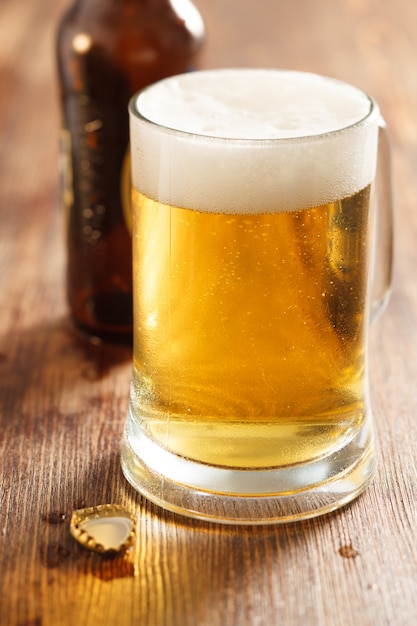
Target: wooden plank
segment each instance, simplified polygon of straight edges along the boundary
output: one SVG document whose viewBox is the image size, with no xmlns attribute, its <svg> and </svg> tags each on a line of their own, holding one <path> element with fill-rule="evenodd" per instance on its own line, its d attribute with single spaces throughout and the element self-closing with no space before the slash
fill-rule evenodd
<svg viewBox="0 0 417 626">
<path fill-rule="evenodd" d="M 0 303 L 2 324 L 0 334 L 0 625 L 37 626 L 76 624 L 163 626 L 259 626 L 268 625 L 413 626 L 416 622 L 417 560 L 416 537 L 417 293 L 415 271 L 417 263 L 417 215 L 415 210 L 417 155 L 416 3 L 412 0 L 398 0 L 394 3 L 371 0 L 300 0 L 291 3 L 277 0 L 197 0 L 206 19 L 208 36 L 203 62 L 206 67 L 240 65 L 291 67 L 329 74 L 354 83 L 375 95 L 389 124 L 394 152 L 397 251 L 392 302 L 370 333 L 370 373 L 379 457 L 378 474 L 368 491 L 349 507 L 328 516 L 296 524 L 253 528 L 212 525 L 182 518 L 158 509 L 129 488 L 120 471 L 119 450 L 127 406 L 131 366 L 131 349 L 86 344 L 75 334 L 67 318 L 63 284 L 64 263 L 63 218 L 58 195 L 58 109 L 54 63 L 54 30 L 65 0 L 2 0 L 0 4 Z M 82 503 L 93 505 L 108 502 L 124 504 L 138 515 L 138 539 L 125 556 L 108 559 L 84 551 L 69 535 L 69 514 Z"/>
</svg>

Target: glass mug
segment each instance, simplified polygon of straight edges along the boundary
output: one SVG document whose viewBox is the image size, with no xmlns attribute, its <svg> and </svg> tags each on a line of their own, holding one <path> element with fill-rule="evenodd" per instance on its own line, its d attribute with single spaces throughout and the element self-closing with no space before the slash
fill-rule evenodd
<svg viewBox="0 0 417 626">
<path fill-rule="evenodd" d="M 369 320 L 385 302 L 389 291 L 392 238 L 389 158 L 384 127 L 377 104 L 354 86 L 313 74 L 278 70 L 226 69 L 201 71 L 165 79 L 134 96 L 130 102 L 131 146 L 133 192 L 134 356 L 130 403 L 122 449 L 122 467 L 127 480 L 150 500 L 167 509 L 196 518 L 226 523 L 257 524 L 292 521 L 322 514 L 342 506 L 362 492 L 373 475 L 375 460 L 366 357 Z M 377 169 L 385 192 L 374 219 L 373 192 Z"/>
</svg>

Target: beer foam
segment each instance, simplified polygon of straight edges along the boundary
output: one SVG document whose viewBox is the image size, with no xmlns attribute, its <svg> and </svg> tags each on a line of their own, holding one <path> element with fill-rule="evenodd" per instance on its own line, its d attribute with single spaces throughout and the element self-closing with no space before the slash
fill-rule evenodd
<svg viewBox="0 0 417 626">
<path fill-rule="evenodd" d="M 132 99 L 130 107 L 131 115 L 132 174 L 134 185 L 146 195 L 165 204 L 221 213 L 247 213 L 273 212 L 311 207 L 351 195 L 369 184 L 374 178 L 379 114 L 375 104 L 359 89 L 342 82 L 309 73 L 274 70 L 242 69 L 200 71 L 172 77 L 154 84 Z"/>
</svg>

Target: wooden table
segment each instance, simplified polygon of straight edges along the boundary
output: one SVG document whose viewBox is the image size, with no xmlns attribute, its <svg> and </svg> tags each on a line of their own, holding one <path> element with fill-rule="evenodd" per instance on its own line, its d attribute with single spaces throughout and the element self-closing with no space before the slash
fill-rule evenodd
<svg viewBox="0 0 417 626">
<path fill-rule="evenodd" d="M 58 191 L 58 111 L 53 41 L 57 20 L 66 2 L 61 0 L 0 0 L 0 321 L 1 490 L 0 495 L 0 624 L 6 626 L 108 625 L 173 626 L 269 626 L 274 625 L 411 626 L 417 623 L 416 447 L 417 443 L 417 291 L 415 271 L 417 264 L 417 3 L 413 0 L 197 0 L 209 28 L 203 66 L 276 66 L 320 72 L 352 82 L 376 96 L 391 130 L 396 194 L 396 254 L 392 300 L 384 315 L 371 330 L 370 371 L 379 460 L 376 479 L 364 495 L 339 512 L 301 523 L 260 527 L 231 527 L 192 521 L 158 509 L 133 491 L 120 474 L 119 445 L 126 413 L 131 369 L 131 349 L 86 343 L 76 336 L 67 316 L 63 285 L 65 257 L 62 214 Z M 123 504 L 138 515 L 138 537 L 131 554 L 111 559 L 92 554 L 76 544 L 69 533 L 69 515 L 79 504 L 94 505 L 107 502 Z"/>
</svg>

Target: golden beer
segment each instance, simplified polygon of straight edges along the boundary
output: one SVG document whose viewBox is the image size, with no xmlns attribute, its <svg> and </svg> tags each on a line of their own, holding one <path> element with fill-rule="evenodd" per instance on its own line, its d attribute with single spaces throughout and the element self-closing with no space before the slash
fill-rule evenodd
<svg viewBox="0 0 417 626">
<path fill-rule="evenodd" d="M 134 288 L 134 358 L 130 404 L 122 453 L 122 466 L 128 481 L 154 501 L 177 512 L 218 521 L 258 523 L 308 517 L 341 505 L 359 493 L 371 476 L 374 463 L 366 368 L 370 261 L 372 256 L 372 183 L 375 171 L 379 114 L 367 96 L 348 85 L 308 74 L 253 70 L 217 70 L 168 79 L 141 93 L 131 105 L 133 262 Z"/>
<path fill-rule="evenodd" d="M 316 208 L 270 214 L 213 214 L 163 205 L 134 192 L 135 239 L 134 243 L 135 317 L 139 322 L 134 350 L 133 401 L 149 436 L 180 455 L 206 464 L 247 467 L 272 467 L 304 462 L 328 452 L 361 426 L 364 414 L 364 336 L 367 271 L 367 231 L 369 200 L 369 187 L 349 198 Z"/>
</svg>

